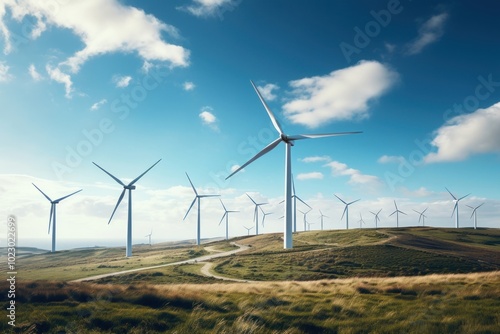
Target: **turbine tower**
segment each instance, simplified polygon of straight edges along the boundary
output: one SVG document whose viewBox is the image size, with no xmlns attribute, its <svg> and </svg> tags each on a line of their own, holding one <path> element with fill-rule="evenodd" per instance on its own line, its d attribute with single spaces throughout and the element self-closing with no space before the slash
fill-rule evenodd
<svg viewBox="0 0 500 334">
<path fill-rule="evenodd" d="M 323 214 L 321 210 L 319 210 L 320 212 L 320 218 L 321 226 L 321 230 L 323 230 L 323 218 L 329 218 L 329 217 Z"/>
<path fill-rule="evenodd" d="M 228 240 L 228 221 L 229 213 L 231 213 L 240 212 L 238 211 L 227 210 L 223 203 L 221 199 L 220 200 L 220 201 L 225 212 L 220 221 L 219 224 L 220 225 L 224 219 L 225 217 L 226 219 L 226 224 L 225 228 L 226 240 Z"/>
<path fill-rule="evenodd" d="M 345 204 L 345 207 L 342 215 L 341 220 L 343 219 L 344 215 L 346 215 L 346 229 L 350 228 L 349 227 L 349 214 L 348 210 L 349 206 L 350 205 L 360 200 L 360 199 L 353 201 L 348 203 L 341 199 L 339 196 L 335 195 L 341 202 Z"/>
<path fill-rule="evenodd" d="M 459 201 L 466 197 L 470 195 L 470 193 L 464 196 L 457 199 L 446 187 L 445 188 L 453 198 L 455 202 L 455 205 L 452 214 L 453 217 L 453 213 L 454 215 L 456 210 L 456 221 L 455 227 L 458 228 L 459 228 L 459 216 L 458 205 Z"/>
<path fill-rule="evenodd" d="M 186 175 L 195 194 L 195 197 L 192 202 L 183 219 L 184 221 L 195 203 L 196 201 L 197 203 L 197 237 L 196 239 L 197 245 L 201 245 L 200 234 L 200 217 L 201 219 L 200 210 L 200 200 L 201 198 L 210 197 L 216 197 L 221 195 L 199 195 L 191 180 L 186 171 Z"/>
<path fill-rule="evenodd" d="M 397 221 L 397 229 L 399 226 L 399 213 L 401 213 L 405 215 L 407 215 L 407 214 L 399 210 L 395 201 L 394 202 L 396 210 L 388 216 L 392 216 L 395 212 L 396 213 Z"/>
<path fill-rule="evenodd" d="M 426 217 L 424 213 L 426 212 L 428 208 L 427 208 L 421 212 L 420 212 L 416 210 L 412 210 L 414 211 L 420 215 L 419 218 L 418 222 L 419 224 L 422 219 L 422 226 L 425 226 L 425 219 Z"/>
<path fill-rule="evenodd" d="M 248 233 L 247 235 L 249 236 L 250 234 L 250 230 L 254 228 L 253 226 L 249 228 L 245 226 L 244 225 L 245 230 L 246 228 Z"/>
<path fill-rule="evenodd" d="M 294 141 L 304 139 L 311 139 L 325 137 L 336 136 L 359 133 L 361 132 L 351 132 L 335 133 L 319 134 L 297 135 L 287 135 L 284 133 L 280 124 L 266 103 L 258 89 L 252 81 L 251 83 L 272 122 L 273 126 L 279 134 L 278 138 L 269 144 L 252 158 L 229 175 L 226 179 L 227 179 L 251 163 L 272 150 L 282 142 L 285 144 L 285 187 L 284 222 L 284 248 L 287 249 L 293 248 L 292 233 L 292 179 L 291 175 L 292 171 L 291 164 L 291 148 L 294 144 Z"/>
<path fill-rule="evenodd" d="M 123 186 L 123 190 L 112 213 L 110 218 L 108 224 L 110 223 L 113 217 L 125 194 L 126 190 L 128 190 L 128 218 L 127 229 L 126 252 L 126 257 L 132 256 L 132 190 L 136 189 L 135 183 L 157 164 L 162 160 L 160 159 L 144 172 L 136 178 L 126 185 L 120 180 L 105 170 L 94 162 L 92 163 L 106 173 L 118 183 Z"/>
<path fill-rule="evenodd" d="M 51 204 L 51 208 L 49 218 L 48 232 L 50 235 L 51 224 L 52 226 L 52 245 L 51 252 L 55 252 L 56 246 L 56 205 L 61 201 L 83 190 L 81 189 L 68 195 L 62 197 L 55 200 L 51 200 L 51 198 L 47 195 L 39 188 L 33 183 L 32 183 L 45 197 Z"/>
<path fill-rule="evenodd" d="M 375 223 L 375 227 L 377 230 L 378 226 L 378 222 L 380 221 L 380 218 L 378 216 L 382 210 L 381 208 L 377 213 L 375 213 L 371 211 L 370 212 L 374 215 Z"/>
<path fill-rule="evenodd" d="M 144 237 L 148 237 L 149 239 L 149 244 L 151 247 L 152 244 L 151 243 L 152 229 L 150 233 L 151 234 L 149 234 Z"/>
<path fill-rule="evenodd" d="M 474 229 L 477 229 L 477 209 L 486 203 L 481 203 L 483 204 L 478 205 L 480 206 L 474 207 L 467 205 L 469 208 L 473 209 L 471 216 L 471 218 L 474 217 Z"/>
<path fill-rule="evenodd" d="M 255 227 L 256 231 L 256 235 L 258 235 L 259 234 L 258 229 L 259 218 L 258 217 L 258 212 L 259 208 L 264 214 L 264 212 L 260 206 L 268 204 L 269 203 L 257 203 L 250 195 L 246 194 L 249 199 L 255 204 L 254 215 Z"/>
<path fill-rule="evenodd" d="M 365 223 L 362 217 L 361 212 L 360 215 L 360 220 L 358 221 L 360 225 L 360 229 L 362 229 L 362 224 L 366 224 Z"/>
</svg>

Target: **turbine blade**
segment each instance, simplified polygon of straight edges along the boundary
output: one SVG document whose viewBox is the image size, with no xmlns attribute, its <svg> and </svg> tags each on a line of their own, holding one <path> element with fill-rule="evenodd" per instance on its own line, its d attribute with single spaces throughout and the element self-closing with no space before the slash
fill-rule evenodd
<svg viewBox="0 0 500 334">
<path fill-rule="evenodd" d="M 457 200 L 457 198 L 448 190 L 449 189 L 445 187 L 445 188 L 454 199 Z"/>
<path fill-rule="evenodd" d="M 347 207 L 349 206 L 346 205 L 342 215 L 341 220 L 342 220 L 347 210 Z"/>
<path fill-rule="evenodd" d="M 49 235 L 50 233 L 51 226 L 52 222 L 53 216 L 54 205 L 56 204 L 51 204 L 50 216 L 49 217 L 48 233 Z"/>
<path fill-rule="evenodd" d="M 335 198 L 336 197 L 342 202 L 346 205 L 348 204 L 338 196 L 334 194 Z"/>
<path fill-rule="evenodd" d="M 198 196 L 198 194 L 188 174 L 186 173 L 188 172 L 185 172 L 187 177 L 189 181 L 196 196 Z"/>
<path fill-rule="evenodd" d="M 283 130 L 282 130 L 281 126 L 276 118 L 268 106 L 266 102 L 262 96 L 260 92 L 253 82 L 252 80 L 251 83 L 258 96 L 260 100 L 264 106 L 275 128 L 279 133 L 280 135 L 283 134 Z"/>
<path fill-rule="evenodd" d="M 292 180 L 291 178 L 292 182 L 292 192 L 293 190 L 292 195 L 295 195 L 296 194 L 295 189 L 294 181 L 293 174 L 292 175 Z"/>
<path fill-rule="evenodd" d="M 393 215 L 393 214 L 397 212 L 398 211 L 395 211 L 389 215 L 389 217 Z"/>
<path fill-rule="evenodd" d="M 130 181 L 129 186 L 133 185 L 136 182 L 141 178 L 150 170 L 157 164 L 162 160 L 160 159 L 155 163 L 143 173 L 140 175 L 135 179 L 131 182 Z"/>
<path fill-rule="evenodd" d="M 453 211 L 451 217 L 453 217 L 455 212 L 457 209 L 458 205 L 458 201 L 456 201 Z"/>
<path fill-rule="evenodd" d="M 245 193 L 250 200 L 256 205 L 257 205 L 257 204 L 250 195 L 247 194 L 249 193 Z"/>
<path fill-rule="evenodd" d="M 304 134 L 287 136 L 288 139 L 293 140 L 309 139 L 318 138 L 329 137 L 347 135 L 354 134 L 358 134 L 363 133 L 360 131 L 356 131 L 352 132 L 341 132 L 335 133 L 315 134 Z"/>
<path fill-rule="evenodd" d="M 220 201 L 225 212 L 227 212 L 227 210 L 223 203 L 221 199 L 220 200 Z"/>
<path fill-rule="evenodd" d="M 378 217 L 378 213 L 379 215 L 382 210 L 383 209 L 381 209 L 380 209 L 377 214 Z"/>
<path fill-rule="evenodd" d="M 225 212 L 220 221 L 218 225 L 220 225 L 225 217 L 226 217 L 227 213 L 228 212 Z"/>
<path fill-rule="evenodd" d="M 108 222 L 108 224 L 110 223 L 116 211 L 124 196 L 126 191 L 126 189 L 124 188 L 118 200 L 116 205 Z"/>
<path fill-rule="evenodd" d="M 120 180 L 114 176 L 110 173 L 105 170 L 94 162 L 91 162 L 95 165 L 100 169 L 103 171 L 116 181 L 116 182 L 125 187 L 126 185 Z"/>
<path fill-rule="evenodd" d="M 77 191 L 65 196 L 60 198 L 56 200 L 58 202 L 71 196 L 83 190 L 84 189 L 81 189 Z"/>
<path fill-rule="evenodd" d="M 398 209 L 399 212 L 405 215 L 408 215 L 406 213 L 399 210 Z"/>
<path fill-rule="evenodd" d="M 226 180 L 247 166 L 251 163 L 259 158 L 269 152 L 273 149 L 282 141 L 281 137 L 279 138 L 278 138 L 267 146 L 252 158 L 244 164 L 241 166 L 228 176 L 227 175 Z"/>
<path fill-rule="evenodd" d="M 36 188 L 47 198 L 47 201 L 48 199 L 51 203 L 52 201 L 48 195 L 47 195 L 39 188 L 33 183 L 32 183 L 35 187 Z"/>
<path fill-rule="evenodd" d="M 458 199 L 457 201 L 459 201 L 466 197 L 470 195 L 471 193 L 468 194 Z"/>
<path fill-rule="evenodd" d="M 397 204 L 396 203 L 394 199 L 394 202 L 396 210 L 398 210 Z"/>
<path fill-rule="evenodd" d="M 350 205 L 358 201 L 360 201 L 360 199 L 353 201 L 347 204 L 348 205 Z"/>
<path fill-rule="evenodd" d="M 428 207 L 426 209 L 422 211 L 422 215 L 423 214 L 427 211 Z"/>
<path fill-rule="evenodd" d="M 199 195 L 197 196 L 201 198 L 210 197 L 218 197 L 221 195 L 213 194 L 210 194 L 206 195 Z"/>
<path fill-rule="evenodd" d="M 296 196 L 295 195 L 296 199 L 297 199 L 305 205 L 310 209 L 312 209 L 307 203 L 303 201 L 300 197 Z"/>
<path fill-rule="evenodd" d="M 374 216 L 378 215 L 374 213 L 375 212 L 370 211 L 370 214 L 371 212 Z"/>
<path fill-rule="evenodd" d="M 191 209 L 195 203 L 198 197 L 196 196 L 191 204 L 184 217 L 183 220 L 185 220 Z"/>
<path fill-rule="evenodd" d="M 476 209 L 477 209 L 486 203 L 484 203 L 483 201 L 483 203 L 476 207 Z"/>
</svg>

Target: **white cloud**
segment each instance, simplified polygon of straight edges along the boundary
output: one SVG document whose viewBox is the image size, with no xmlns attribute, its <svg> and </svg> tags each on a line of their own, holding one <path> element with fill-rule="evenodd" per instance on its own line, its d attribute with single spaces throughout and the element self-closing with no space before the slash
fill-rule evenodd
<svg viewBox="0 0 500 334">
<path fill-rule="evenodd" d="M 118 88 L 123 88 L 127 87 L 130 83 L 132 79 L 132 77 L 130 76 L 115 76 L 113 79 L 113 81 Z"/>
<path fill-rule="evenodd" d="M 0 82 L 4 82 L 8 81 L 12 77 L 8 72 L 10 67 L 3 62 L 0 61 Z"/>
<path fill-rule="evenodd" d="M 236 170 L 242 166 L 236 164 L 234 165 L 232 165 L 230 169 L 230 171 L 231 173 L 236 171 Z M 245 169 L 243 169 L 238 172 L 241 173 L 245 172 Z"/>
<path fill-rule="evenodd" d="M 426 46 L 432 43 L 438 41 L 442 37 L 443 33 L 443 28 L 444 24 L 448 17 L 448 13 L 444 13 L 437 15 L 433 16 L 422 24 L 419 29 L 419 34 L 417 38 L 412 42 L 407 45 L 407 54 L 412 55 L 420 53 Z"/>
<path fill-rule="evenodd" d="M 381 184 L 380 180 L 375 176 L 363 174 L 358 170 L 349 167 L 345 164 L 337 161 L 333 161 L 324 165 L 330 167 L 331 171 L 334 176 L 348 176 L 349 178 L 348 183 L 352 185 L 368 185 L 377 186 Z"/>
<path fill-rule="evenodd" d="M 400 190 L 405 196 L 410 197 L 419 197 L 417 198 L 427 197 L 432 195 L 435 194 L 424 187 L 421 187 L 415 190 L 411 190 L 405 187 L 401 187 Z"/>
<path fill-rule="evenodd" d="M 199 116 L 201 119 L 203 124 L 208 126 L 215 131 L 218 132 L 219 130 L 217 123 L 217 119 L 215 115 L 213 114 L 213 110 L 211 107 L 205 106 L 204 108 L 203 106 L 201 113 L 200 112 Z"/>
<path fill-rule="evenodd" d="M 6 4 L 4 3 L 0 3 L 0 32 L 3 37 L 5 41 L 5 43 L 3 53 L 5 54 L 9 54 L 12 50 L 12 45 L 10 41 L 10 32 L 7 28 L 7 27 L 3 21 L 3 17 L 4 17 L 6 11 L 5 10 Z"/>
<path fill-rule="evenodd" d="M 228 10 L 232 10 L 237 4 L 238 0 L 193 0 L 193 4 L 189 6 L 178 7 L 178 9 L 187 11 L 193 15 L 200 17 L 210 17 L 217 16 L 221 17 L 223 12 Z"/>
<path fill-rule="evenodd" d="M 55 81 L 64 84 L 65 88 L 65 97 L 70 98 L 73 91 L 72 85 L 73 85 L 71 78 L 68 74 L 63 73 L 59 68 L 54 68 L 49 65 L 46 65 L 46 70 L 50 78 Z"/>
<path fill-rule="evenodd" d="M 320 172 L 312 172 L 308 173 L 301 173 L 297 175 L 297 179 L 300 180 L 304 180 L 319 179 L 323 179 L 323 174 Z"/>
<path fill-rule="evenodd" d="M 258 86 L 258 89 L 261 94 L 265 100 L 270 101 L 274 100 L 277 97 L 274 93 L 273 95 L 273 90 L 276 90 L 280 87 L 274 84 L 267 84 L 264 86 Z"/>
<path fill-rule="evenodd" d="M 378 163 L 384 164 L 391 163 L 400 163 L 404 161 L 405 159 L 401 156 L 393 156 L 383 155 L 378 159 Z"/>
<path fill-rule="evenodd" d="M 34 64 L 30 64 L 30 65 L 28 69 L 30 75 L 34 81 L 39 81 L 43 79 L 42 75 L 41 74 L 37 72 L 36 67 L 35 68 Z"/>
<path fill-rule="evenodd" d="M 361 119 L 369 117 L 368 102 L 377 98 L 389 89 L 398 79 L 398 74 L 381 63 L 374 61 L 362 61 L 355 65 L 344 69 L 334 71 L 326 75 L 312 77 L 291 81 L 290 85 L 293 89 L 294 98 L 283 106 L 285 116 L 294 123 L 305 125 L 312 128 L 334 121 Z"/>
<path fill-rule="evenodd" d="M 172 67 L 184 67 L 188 65 L 189 51 L 180 46 L 168 43 L 161 38 L 164 31 L 174 38 L 179 36 L 176 28 L 163 22 L 139 9 L 130 6 L 126 6 L 115 0 L 66 1 L 62 2 L 28 0 L 20 2 L 8 2 L 6 6 L 10 9 L 13 18 L 20 21 L 26 16 L 34 17 L 35 26 L 31 32 L 31 38 L 38 38 L 48 27 L 53 26 L 71 31 L 80 38 L 85 47 L 80 50 L 57 66 L 52 72 L 61 77 L 63 68 L 68 68 L 71 73 L 77 73 L 85 62 L 93 57 L 116 52 L 135 53 L 146 62 L 156 61 L 168 63 Z M 71 80 L 68 74 L 64 74 L 69 77 L 63 80 L 66 87 L 66 95 L 68 96 L 68 84 Z M 7 33 L 3 32 L 4 38 L 9 38 Z"/>
<path fill-rule="evenodd" d="M 90 109 L 93 111 L 95 111 L 99 109 L 100 109 L 100 107 L 107 103 L 107 100 L 105 99 L 103 99 L 93 104 Z"/>
<path fill-rule="evenodd" d="M 184 90 L 189 91 L 194 90 L 195 86 L 196 87 L 194 83 L 192 82 L 184 82 L 183 87 Z"/>
<path fill-rule="evenodd" d="M 461 161 L 475 154 L 490 153 L 500 153 L 500 112 L 500 102 L 485 109 L 479 109 L 472 113 L 464 115 L 457 116 L 451 119 L 444 125 L 435 131 L 435 137 L 431 143 L 437 150 L 437 152 L 431 152 L 425 157 L 425 161 L 429 163 L 435 162 L 454 161 Z"/>
<path fill-rule="evenodd" d="M 307 157 L 299 160 L 306 163 L 324 162 L 328 162 L 332 160 L 331 159 L 329 156 L 310 156 L 312 157 Z"/>
</svg>

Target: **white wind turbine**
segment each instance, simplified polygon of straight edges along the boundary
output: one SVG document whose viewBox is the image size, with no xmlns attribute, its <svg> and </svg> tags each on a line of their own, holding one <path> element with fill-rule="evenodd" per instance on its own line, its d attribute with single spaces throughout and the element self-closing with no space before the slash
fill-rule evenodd
<svg viewBox="0 0 500 334">
<path fill-rule="evenodd" d="M 157 164 L 162 160 L 160 159 L 155 163 L 143 173 L 126 185 L 120 180 L 105 170 L 94 162 L 92 163 L 106 173 L 118 183 L 123 186 L 123 190 L 112 213 L 110 218 L 108 224 L 110 223 L 113 217 L 125 194 L 126 190 L 128 190 L 128 217 L 127 230 L 126 253 L 126 257 L 132 256 L 132 190 L 136 189 L 135 183 Z"/>
<path fill-rule="evenodd" d="M 316 224 L 314 223 L 307 222 L 308 227 L 308 231 L 311 231 L 311 225 L 312 225 Z"/>
<path fill-rule="evenodd" d="M 378 216 L 382 210 L 381 208 L 377 213 L 375 213 L 371 211 L 370 212 L 374 215 L 375 223 L 375 227 L 377 230 L 378 226 L 378 222 L 380 221 L 380 218 Z"/>
<path fill-rule="evenodd" d="M 474 217 L 474 229 L 477 229 L 477 209 L 486 203 L 481 203 L 483 204 L 478 205 L 480 206 L 474 207 L 467 205 L 469 208 L 473 209 L 471 216 L 471 218 Z"/>
<path fill-rule="evenodd" d="M 272 150 L 282 142 L 285 144 L 285 182 L 284 229 L 284 248 L 287 249 L 293 248 L 292 233 L 292 203 L 291 150 L 295 140 L 327 137 L 359 133 L 361 132 L 350 132 L 336 133 L 318 134 L 296 135 L 286 135 L 283 131 L 280 124 L 274 115 L 261 95 L 258 89 L 252 81 L 251 83 L 272 122 L 273 126 L 279 134 L 279 137 L 268 145 L 256 155 L 229 175 L 226 179 L 227 179 L 251 163 Z"/>
<path fill-rule="evenodd" d="M 56 205 L 61 201 L 83 190 L 81 189 L 68 195 L 62 197 L 55 200 L 51 200 L 51 198 L 47 195 L 39 188 L 33 183 L 32 183 L 45 197 L 51 204 L 51 208 L 49 218 L 48 233 L 50 233 L 51 226 L 52 224 L 52 245 L 51 252 L 55 252 L 56 244 Z"/>
<path fill-rule="evenodd" d="M 184 221 L 195 203 L 196 201 L 197 203 L 197 237 L 196 239 L 197 245 L 201 245 L 200 230 L 200 222 L 201 218 L 200 209 L 200 200 L 201 198 L 210 197 L 216 197 L 221 195 L 199 195 L 191 180 L 186 171 L 186 175 L 195 194 L 195 197 L 192 202 L 183 219 Z"/>
<path fill-rule="evenodd" d="M 299 212 L 303 214 L 303 219 L 304 231 L 307 231 L 307 223 L 308 225 L 307 219 L 307 215 L 312 209 L 310 208 L 309 210 L 304 212 L 304 211 L 299 210 Z"/>
<path fill-rule="evenodd" d="M 470 193 L 464 196 L 457 199 L 446 187 L 445 188 L 453 198 L 455 202 L 455 205 L 452 214 L 453 217 L 453 213 L 454 215 L 456 210 L 456 228 L 459 228 L 459 216 L 458 205 L 459 201 L 466 197 L 470 195 Z"/>
<path fill-rule="evenodd" d="M 246 228 L 248 233 L 247 235 L 249 236 L 250 234 L 250 230 L 254 228 L 253 226 L 249 228 L 245 226 L 244 225 L 245 230 Z"/>
<path fill-rule="evenodd" d="M 428 208 L 427 208 L 421 212 L 420 212 L 416 210 L 412 210 L 414 211 L 420 215 L 419 218 L 418 222 L 419 224 L 422 219 L 422 226 L 425 226 L 425 219 L 426 217 L 424 213 L 426 212 Z"/>
<path fill-rule="evenodd" d="M 366 224 L 365 223 L 362 217 L 362 215 L 360 212 L 360 220 L 358 221 L 360 225 L 360 229 L 362 229 L 362 224 Z"/>
<path fill-rule="evenodd" d="M 321 230 L 323 230 L 323 218 L 329 218 L 329 217 L 323 214 L 321 210 L 319 210 L 320 212 L 320 218 L 321 226 Z"/>
<path fill-rule="evenodd" d="M 353 201 L 348 203 L 341 199 L 339 196 L 335 195 L 341 202 L 345 204 L 345 207 L 342 215 L 341 220 L 343 219 L 344 215 L 346 215 L 346 229 L 350 228 L 349 227 L 349 213 L 348 209 L 350 205 L 360 200 L 360 199 Z"/>
<path fill-rule="evenodd" d="M 268 204 L 269 203 L 257 203 L 250 195 L 246 194 L 249 199 L 255 204 L 254 214 L 254 218 L 256 231 L 256 235 L 260 234 L 259 233 L 258 229 L 259 217 L 258 213 L 259 209 L 264 213 L 264 212 L 260 206 Z"/>
<path fill-rule="evenodd" d="M 272 212 L 265 213 L 267 212 L 262 211 L 263 215 L 262 222 L 262 227 L 263 227 L 265 226 L 264 222 L 265 224 L 265 217 L 268 215 L 272 214 Z"/>
<path fill-rule="evenodd" d="M 395 201 L 394 202 L 396 210 L 388 216 L 392 216 L 395 212 L 396 213 L 397 221 L 397 227 L 399 227 L 399 213 L 401 213 L 405 215 L 407 215 L 407 214 L 399 210 Z"/>
<path fill-rule="evenodd" d="M 219 224 L 220 225 L 224 219 L 225 218 L 226 218 L 225 227 L 226 240 L 228 240 L 228 221 L 229 213 L 231 213 L 240 212 L 238 211 L 227 210 L 224 204 L 220 198 L 220 201 L 225 212 L 220 221 Z"/>
<path fill-rule="evenodd" d="M 144 237 L 148 237 L 149 239 L 149 244 L 151 247 L 152 244 L 151 243 L 152 229 L 150 233 L 151 234 L 149 234 Z"/>
</svg>

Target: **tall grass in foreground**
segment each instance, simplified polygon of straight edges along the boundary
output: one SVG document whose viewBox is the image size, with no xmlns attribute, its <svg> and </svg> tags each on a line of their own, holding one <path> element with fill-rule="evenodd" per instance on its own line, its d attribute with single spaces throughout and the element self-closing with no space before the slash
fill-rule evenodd
<svg viewBox="0 0 500 334">
<path fill-rule="evenodd" d="M 306 282 L 273 282 L 197 285 L 104 285 L 87 283 L 35 282 L 18 282 L 16 305 L 18 327 L 13 330 L 18 333 L 213 333 L 320 333 L 500 333 L 500 272 L 456 275 L 431 275 L 415 277 L 377 278 L 355 278 Z M 0 284 L 0 296 L 6 296 L 7 287 L 6 282 Z M 0 331 L 7 333 L 8 326 L 5 321 L 0 324 Z"/>
</svg>

